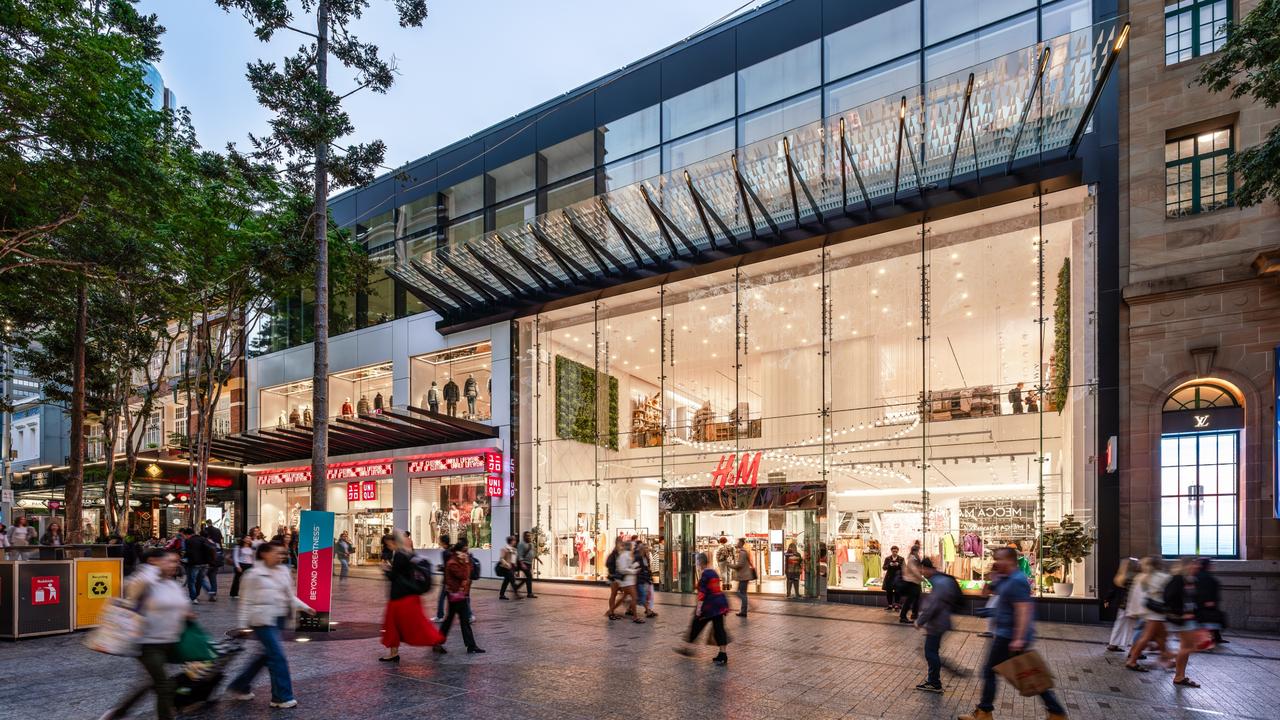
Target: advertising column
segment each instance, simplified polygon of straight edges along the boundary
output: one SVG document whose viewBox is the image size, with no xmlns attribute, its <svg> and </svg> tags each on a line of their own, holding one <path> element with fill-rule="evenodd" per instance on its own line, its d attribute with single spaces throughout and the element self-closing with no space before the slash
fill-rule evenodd
<svg viewBox="0 0 1280 720">
<path fill-rule="evenodd" d="M 335 514 L 331 512 L 303 510 L 300 517 L 297 597 L 316 612 L 314 616 L 302 615 L 299 619 L 299 630 L 328 631 L 331 600 Z"/>
</svg>

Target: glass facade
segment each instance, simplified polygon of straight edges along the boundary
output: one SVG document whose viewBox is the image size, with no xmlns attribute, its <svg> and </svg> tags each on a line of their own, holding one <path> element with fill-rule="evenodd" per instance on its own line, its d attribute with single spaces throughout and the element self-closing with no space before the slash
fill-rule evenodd
<svg viewBox="0 0 1280 720">
<path fill-rule="evenodd" d="M 880 557 L 894 544 L 906 551 L 915 543 L 974 590 L 979 588 L 994 547 L 1013 544 L 1038 572 L 1040 536 L 1070 512 L 1088 525 L 1094 505 L 1095 351 L 1089 311 L 1095 292 L 1091 201 L 1084 187 L 960 216 L 776 258 L 543 313 L 519 321 L 519 462 L 522 509 L 545 538 L 544 576 L 596 579 L 615 536 L 636 534 L 651 539 L 663 581 L 683 588 L 685 550 L 716 551 L 721 536 L 747 539 L 763 570 L 758 590 L 782 592 L 784 550 L 795 542 L 806 563 L 804 594 L 815 594 L 816 555 L 826 546 L 832 588 L 878 590 Z M 1093 591 L 1095 573 L 1092 560 L 1072 565 L 1078 595 Z"/>
</svg>

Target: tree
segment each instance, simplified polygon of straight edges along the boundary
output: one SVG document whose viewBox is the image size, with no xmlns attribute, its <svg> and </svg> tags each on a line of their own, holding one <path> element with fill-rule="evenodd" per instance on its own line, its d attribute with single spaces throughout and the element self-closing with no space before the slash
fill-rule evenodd
<svg viewBox="0 0 1280 720">
<path fill-rule="evenodd" d="M 257 157 L 283 165 L 286 176 L 295 187 L 312 187 L 312 202 L 308 225 L 315 243 L 315 325 L 313 383 L 314 424 L 313 428 L 311 507 L 322 511 L 326 506 L 326 487 L 328 408 L 329 239 L 327 201 L 330 189 L 368 183 L 385 156 L 385 145 L 379 140 L 340 148 L 337 142 L 355 130 L 342 105 L 344 99 L 364 88 L 382 94 L 394 83 L 395 66 L 379 57 L 378 47 L 361 41 L 350 30 L 370 4 L 369 0 L 297 0 L 300 11 L 313 17 L 315 32 L 296 26 L 294 4 L 286 0 L 214 0 L 225 11 L 239 10 L 252 25 L 259 40 L 268 41 L 282 29 L 304 36 L 307 42 L 281 64 L 263 61 L 249 64 L 247 77 L 261 104 L 276 113 L 269 136 L 249 138 Z M 420 27 L 427 14 L 425 0 L 394 0 L 401 27 Z M 329 62 L 331 57 L 355 75 L 356 87 L 341 96 L 330 89 Z"/>
<path fill-rule="evenodd" d="M 1226 42 L 1214 59 L 1201 66 L 1197 81 L 1215 93 L 1230 89 L 1230 97 L 1234 99 L 1248 96 L 1274 110 L 1280 102 L 1280 0 L 1261 0 L 1244 19 L 1226 26 Z M 1229 161 L 1228 170 L 1239 178 L 1233 202 L 1246 208 L 1269 199 L 1280 203 L 1280 124 L 1270 130 L 1263 143 L 1234 152 Z"/>
</svg>

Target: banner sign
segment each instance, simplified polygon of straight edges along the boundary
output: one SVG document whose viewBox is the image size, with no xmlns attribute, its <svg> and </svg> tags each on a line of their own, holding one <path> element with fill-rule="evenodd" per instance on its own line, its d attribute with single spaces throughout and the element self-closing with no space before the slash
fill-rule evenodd
<svg viewBox="0 0 1280 720">
<path fill-rule="evenodd" d="M 388 476 L 392 474 L 392 463 L 388 461 L 377 461 L 368 463 L 335 467 L 329 467 L 326 471 L 326 478 L 331 481 L 352 478 L 361 478 L 383 476 Z M 311 479 L 311 468 L 298 468 L 300 469 L 260 473 L 257 477 L 258 486 L 309 483 Z"/>
<path fill-rule="evenodd" d="M 501 475 L 491 475 L 486 477 L 486 484 L 487 496 L 491 498 L 499 498 L 503 496 L 503 479 Z"/>
<path fill-rule="evenodd" d="M 411 474 L 426 472 L 449 471 L 469 470 L 474 471 L 483 471 L 487 466 L 488 453 L 478 454 L 468 455 L 454 455 L 421 459 L 409 462 L 407 471 Z"/>
<path fill-rule="evenodd" d="M 317 612 L 315 618 L 304 617 L 300 620 L 299 629 L 329 630 L 329 614 L 331 607 L 335 514 L 331 512 L 303 510 L 299 521 L 298 550 L 297 598 Z"/>
</svg>

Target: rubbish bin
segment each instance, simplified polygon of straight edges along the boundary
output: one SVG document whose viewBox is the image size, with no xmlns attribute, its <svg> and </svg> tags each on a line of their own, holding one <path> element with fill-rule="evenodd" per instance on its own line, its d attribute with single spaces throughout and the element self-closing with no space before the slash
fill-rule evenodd
<svg viewBox="0 0 1280 720">
<path fill-rule="evenodd" d="M 98 615 L 109 599 L 122 596 L 123 560 L 118 558 L 78 558 L 74 561 L 75 593 L 74 600 L 75 604 L 74 625 L 76 630 L 96 627 Z"/>
<path fill-rule="evenodd" d="M 72 632 L 74 618 L 74 585 L 73 562 L 66 560 L 0 561 L 0 636 L 12 639 Z"/>
</svg>

